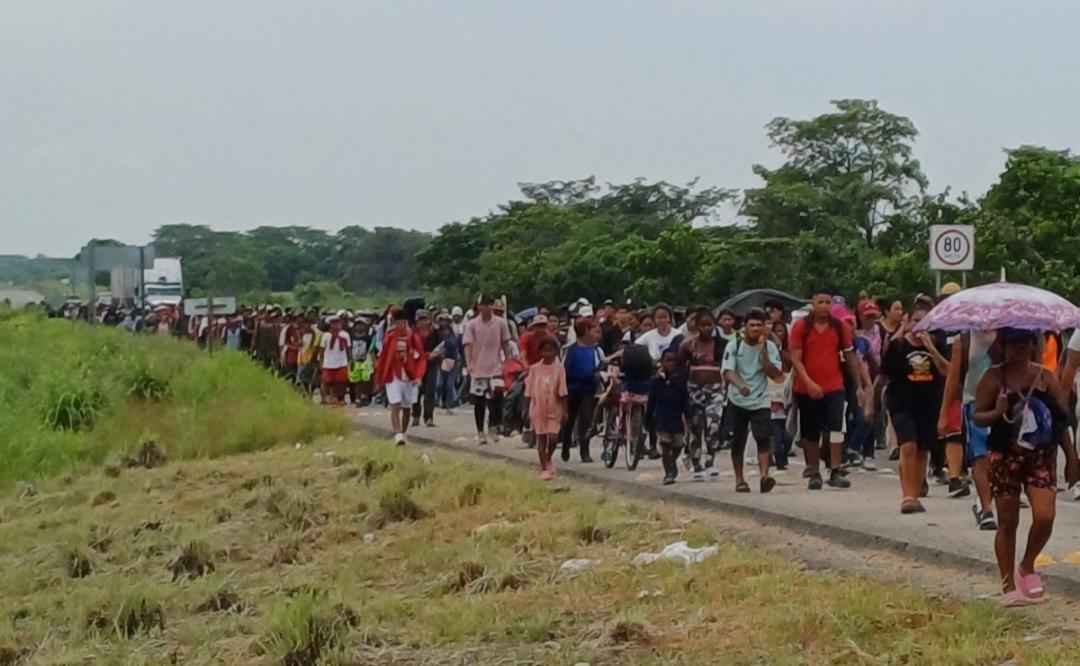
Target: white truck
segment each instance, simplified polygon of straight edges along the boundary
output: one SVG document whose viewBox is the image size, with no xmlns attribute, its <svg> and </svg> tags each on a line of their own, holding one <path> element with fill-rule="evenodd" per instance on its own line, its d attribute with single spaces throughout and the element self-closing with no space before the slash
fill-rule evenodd
<svg viewBox="0 0 1080 666">
<path fill-rule="evenodd" d="M 182 302 L 184 293 L 181 264 L 180 258 L 156 258 L 152 267 L 144 270 L 143 281 L 146 305 L 151 308 L 160 305 L 170 305 L 177 306 Z"/>
</svg>

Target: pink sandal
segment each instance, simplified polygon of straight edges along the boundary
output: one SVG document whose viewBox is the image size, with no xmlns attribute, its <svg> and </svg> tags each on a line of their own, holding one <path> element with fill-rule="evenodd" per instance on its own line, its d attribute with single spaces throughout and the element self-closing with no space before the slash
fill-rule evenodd
<svg viewBox="0 0 1080 666">
<path fill-rule="evenodd" d="M 541 480 L 545 481 L 549 481 L 553 479 L 554 475 L 553 471 L 549 468 L 545 468 L 541 470 L 539 475 Z"/>
<path fill-rule="evenodd" d="M 1044 598 L 1033 598 L 1026 595 L 1018 588 L 1007 593 L 1003 594 L 1000 601 L 1002 606 L 1007 608 L 1014 607 L 1022 607 L 1036 605 L 1044 602 Z"/>
<path fill-rule="evenodd" d="M 1017 589 L 1030 598 L 1038 598 L 1044 595 L 1044 584 L 1040 575 L 1034 571 L 1026 574 L 1022 572 L 1019 565 L 1017 565 L 1014 572 L 1014 581 Z"/>
</svg>

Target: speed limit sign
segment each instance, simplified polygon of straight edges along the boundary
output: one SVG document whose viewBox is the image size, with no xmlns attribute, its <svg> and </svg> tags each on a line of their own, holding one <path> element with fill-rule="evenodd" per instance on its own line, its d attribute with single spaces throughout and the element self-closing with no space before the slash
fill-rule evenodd
<svg viewBox="0 0 1080 666">
<path fill-rule="evenodd" d="M 972 270 L 974 266 L 974 227 L 969 225 L 931 225 L 930 230 L 930 269 L 935 270 L 966 271 Z"/>
</svg>

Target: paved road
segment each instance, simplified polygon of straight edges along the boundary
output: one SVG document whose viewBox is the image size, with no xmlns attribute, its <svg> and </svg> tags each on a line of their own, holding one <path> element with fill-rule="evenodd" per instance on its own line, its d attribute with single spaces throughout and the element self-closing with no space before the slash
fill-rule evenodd
<svg viewBox="0 0 1080 666">
<path fill-rule="evenodd" d="M 722 476 L 716 481 L 692 483 L 684 470 L 675 486 L 661 487 L 662 470 L 659 461 L 643 460 L 635 472 L 628 472 L 621 462 L 613 469 L 606 469 L 599 461 L 599 442 L 594 441 L 593 456 L 598 462 L 586 465 L 576 461 L 576 451 L 570 463 L 556 462 L 561 472 L 639 495 L 661 497 L 758 517 L 762 520 L 816 534 L 852 546 L 880 547 L 905 552 L 919 559 L 996 574 L 992 546 L 994 533 L 977 530 L 971 510 L 972 498 L 948 499 L 944 487 L 931 483 L 930 496 L 923 501 L 927 513 L 902 516 L 899 511 L 900 491 L 894 465 L 878 462 L 882 469 L 877 472 L 851 471 L 852 489 L 809 491 L 801 477 L 802 463 L 793 464 L 786 473 L 775 474 L 778 484 L 770 495 L 757 493 L 757 470 L 749 466 L 747 476 L 754 493 L 736 494 L 729 456 L 724 452 L 718 461 Z M 455 415 L 436 414 L 437 427 L 419 427 L 409 432 L 415 441 L 433 443 L 524 464 L 537 465 L 535 451 L 525 448 L 518 436 L 481 447 L 477 445 L 471 412 L 458 411 Z M 1041 567 L 1050 578 L 1048 587 L 1080 598 L 1080 503 L 1071 502 L 1062 492 L 1054 534 L 1046 551 L 1055 562 Z M 384 408 L 348 409 L 358 425 L 386 437 L 389 432 L 389 414 Z M 1029 518 L 1024 510 L 1020 535 L 1025 535 Z"/>
</svg>

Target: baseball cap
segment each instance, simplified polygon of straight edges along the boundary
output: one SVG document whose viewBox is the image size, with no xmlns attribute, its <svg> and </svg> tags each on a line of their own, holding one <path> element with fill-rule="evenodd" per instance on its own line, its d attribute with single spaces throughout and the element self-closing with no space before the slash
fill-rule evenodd
<svg viewBox="0 0 1080 666">
<path fill-rule="evenodd" d="M 941 288 L 940 293 L 941 296 L 950 296 L 959 292 L 963 289 L 959 284 L 954 281 L 946 282 Z"/>
<path fill-rule="evenodd" d="M 540 325 L 548 325 L 548 319 L 546 315 L 542 314 L 538 314 L 537 316 L 532 319 L 529 325 L 530 327 Z"/>
<path fill-rule="evenodd" d="M 454 306 L 451 311 L 451 316 L 463 316 L 465 311 L 459 306 Z"/>
</svg>

